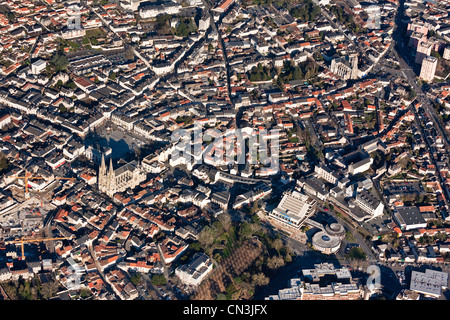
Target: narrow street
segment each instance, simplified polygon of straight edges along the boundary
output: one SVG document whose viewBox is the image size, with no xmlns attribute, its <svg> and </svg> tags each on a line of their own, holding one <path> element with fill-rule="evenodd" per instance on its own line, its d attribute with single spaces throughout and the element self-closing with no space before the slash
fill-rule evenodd
<svg viewBox="0 0 450 320">
<path fill-rule="evenodd" d="M 120 299 L 116 294 L 109 283 L 106 279 L 104 272 L 103 272 L 99 263 L 95 256 L 92 245 L 90 245 L 89 244 L 88 249 L 93 259 L 97 270 L 101 278 L 104 283 L 106 288 L 110 294 L 112 294 L 117 300 L 121 300 Z"/>
<path fill-rule="evenodd" d="M 393 38 L 396 43 L 395 50 L 392 50 L 400 64 L 401 70 L 405 78 L 411 86 L 416 92 L 419 101 L 431 116 L 434 125 L 438 130 L 439 134 L 443 136 L 446 144 L 446 148 L 450 151 L 450 139 L 443 128 L 435 109 L 432 106 L 430 100 L 419 85 L 417 79 L 418 66 L 408 58 L 411 52 L 407 44 L 404 30 L 406 30 L 405 23 L 401 20 L 404 16 L 404 0 L 401 0 L 399 4 L 399 9 L 396 18 L 396 27 L 393 34 Z M 409 65 L 405 59 L 406 58 L 410 63 Z M 417 73 L 413 70 L 417 68 Z"/>
<path fill-rule="evenodd" d="M 216 26 L 221 24 L 221 21 L 223 17 L 226 13 L 225 12 L 217 22 L 217 25 L 216 23 L 213 18 L 213 14 L 211 11 L 211 5 L 208 0 L 203 0 L 203 2 L 205 6 L 205 11 L 207 11 L 208 12 L 210 16 L 212 29 L 218 34 L 219 44 L 221 48 L 225 65 L 226 72 L 227 76 L 227 89 L 228 95 L 230 99 L 230 103 L 233 104 L 231 100 L 231 95 L 230 74 L 230 69 L 226 50 L 224 41 L 221 34 Z M 228 12 L 234 6 L 230 6 L 227 11 Z"/>
<path fill-rule="evenodd" d="M 147 288 L 148 288 L 154 292 L 156 293 L 157 298 L 161 300 L 165 300 L 164 296 L 162 295 L 160 290 L 152 284 L 151 279 L 149 275 L 150 274 L 145 273 L 141 273 L 142 278 L 145 280 Z"/>
</svg>

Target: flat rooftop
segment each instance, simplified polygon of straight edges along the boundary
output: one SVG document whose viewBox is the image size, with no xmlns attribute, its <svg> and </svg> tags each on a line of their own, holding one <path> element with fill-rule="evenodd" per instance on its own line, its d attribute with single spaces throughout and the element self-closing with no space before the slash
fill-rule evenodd
<svg viewBox="0 0 450 320">
<path fill-rule="evenodd" d="M 312 198 L 296 191 L 291 192 L 293 193 L 285 193 L 277 208 L 273 209 L 273 213 L 284 216 L 289 219 L 296 222 L 300 221 L 308 217 L 313 213 L 312 209 L 315 202 Z"/>
<path fill-rule="evenodd" d="M 437 297 L 441 296 L 441 290 L 447 288 L 448 284 L 448 273 L 429 269 L 427 269 L 424 273 L 417 271 L 412 271 L 411 278 L 410 290 L 427 295 Z"/>
<path fill-rule="evenodd" d="M 398 213 L 397 216 L 407 225 L 413 225 L 422 224 L 426 223 L 426 222 L 419 208 L 414 206 L 410 206 L 406 207 L 401 207 L 397 208 Z"/>
</svg>

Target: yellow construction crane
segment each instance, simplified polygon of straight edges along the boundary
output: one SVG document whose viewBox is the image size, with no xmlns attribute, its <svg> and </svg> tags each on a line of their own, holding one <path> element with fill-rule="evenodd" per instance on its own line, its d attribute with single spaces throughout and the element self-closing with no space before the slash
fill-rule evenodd
<svg viewBox="0 0 450 320">
<path fill-rule="evenodd" d="M 59 240 L 70 239 L 73 237 L 67 237 L 47 238 L 29 239 L 25 239 L 23 236 L 21 239 L 17 240 L 10 241 L 6 241 L 5 244 L 16 244 L 20 243 L 21 245 L 21 252 L 22 260 L 26 259 L 25 258 L 24 249 L 24 243 L 37 242 L 42 242 L 54 240 Z"/>
<path fill-rule="evenodd" d="M 15 176 L 10 178 L 19 179 L 24 179 L 25 189 L 25 198 L 29 199 L 28 184 L 28 180 L 37 179 L 48 179 L 40 176 L 30 176 L 31 172 L 28 172 L 26 171 L 24 176 Z M 55 177 L 54 177 L 53 179 L 58 180 L 75 180 L 76 178 Z"/>
</svg>

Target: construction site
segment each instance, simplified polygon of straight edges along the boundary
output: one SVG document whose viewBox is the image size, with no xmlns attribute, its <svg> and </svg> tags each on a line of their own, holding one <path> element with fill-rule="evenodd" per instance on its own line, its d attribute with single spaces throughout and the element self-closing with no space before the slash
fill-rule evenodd
<svg viewBox="0 0 450 320">
<path fill-rule="evenodd" d="M 24 260 L 28 257 L 32 259 L 38 254 L 37 249 L 42 243 L 51 255 L 54 251 L 54 240 L 61 240 L 65 237 L 53 237 L 51 225 L 52 217 L 57 205 L 52 203 L 53 194 L 55 189 L 61 187 L 61 180 L 74 180 L 74 178 L 47 178 L 36 176 L 29 172 L 25 172 L 23 176 L 12 177 L 14 181 L 4 188 L 9 191 L 10 196 L 0 199 L 0 248 L 5 249 L 9 258 L 16 258 Z M 35 191 L 35 181 L 39 181 L 38 185 Z M 39 251 L 42 253 L 42 246 Z"/>
</svg>

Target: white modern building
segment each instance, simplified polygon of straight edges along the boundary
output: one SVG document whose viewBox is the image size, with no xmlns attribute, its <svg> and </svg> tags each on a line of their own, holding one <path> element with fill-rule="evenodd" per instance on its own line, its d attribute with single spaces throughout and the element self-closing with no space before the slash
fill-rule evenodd
<svg viewBox="0 0 450 320">
<path fill-rule="evenodd" d="M 316 201 L 310 197 L 306 195 L 296 191 L 290 192 L 285 192 L 284 195 L 277 208 L 276 208 L 269 213 L 269 217 L 282 224 L 283 225 L 297 229 L 300 229 L 306 219 L 315 213 L 316 209 Z"/>
<path fill-rule="evenodd" d="M 330 263 L 314 264 L 314 269 L 301 269 L 302 277 L 290 279 L 290 287 L 279 290 L 277 294 L 265 297 L 265 300 L 360 300 L 363 296 L 363 290 L 359 283 L 353 279 L 349 269 L 345 267 L 340 268 L 336 268 Z M 336 278 L 330 284 L 326 285 L 319 280 L 325 276 Z"/>
<path fill-rule="evenodd" d="M 411 230 L 423 228 L 426 228 L 427 224 L 418 207 L 410 206 L 403 207 L 399 207 L 395 209 L 393 216 L 395 220 L 402 230 Z"/>
<path fill-rule="evenodd" d="M 31 73 L 35 75 L 40 74 L 44 69 L 45 71 L 46 67 L 47 64 L 45 60 L 40 59 L 31 64 Z"/>
<path fill-rule="evenodd" d="M 325 226 L 325 230 L 318 231 L 312 238 L 312 244 L 314 249 L 320 251 L 325 254 L 331 254 L 336 252 L 340 249 L 342 239 L 344 238 L 346 233 L 344 226 L 338 223 L 333 223 Z"/>
<path fill-rule="evenodd" d="M 183 283 L 194 286 L 198 286 L 203 280 L 213 269 L 213 265 L 210 259 L 207 255 L 203 253 L 198 252 L 194 254 L 192 260 L 188 264 L 182 265 L 176 268 L 175 273 Z"/>
<path fill-rule="evenodd" d="M 337 237 L 329 234 L 325 231 L 319 231 L 313 236 L 312 240 L 312 244 L 314 249 L 320 251 L 325 254 L 331 254 L 337 252 L 339 249 L 341 244 L 341 240 Z"/>
<path fill-rule="evenodd" d="M 210 23 L 211 18 L 206 14 L 202 16 L 199 21 L 199 31 L 206 31 L 210 26 L 211 21 Z"/>
</svg>

